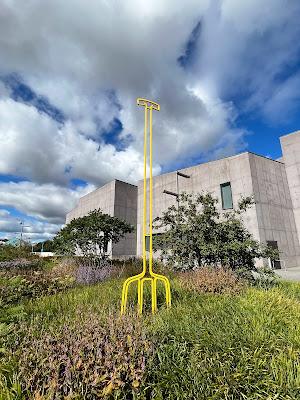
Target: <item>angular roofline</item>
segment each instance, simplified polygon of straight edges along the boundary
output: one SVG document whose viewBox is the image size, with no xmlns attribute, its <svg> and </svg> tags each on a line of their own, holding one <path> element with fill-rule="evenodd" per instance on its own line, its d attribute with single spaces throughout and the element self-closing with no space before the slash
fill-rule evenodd
<svg viewBox="0 0 300 400">
<path fill-rule="evenodd" d="M 184 171 L 190 168 L 196 167 L 202 165 L 204 165 L 223 160 L 230 158 L 238 157 L 247 154 L 251 154 L 268 160 L 271 161 L 284 165 L 284 162 L 276 160 L 250 151 L 247 151 L 233 155 L 220 158 L 213 160 L 208 161 L 203 163 L 195 164 L 188 167 L 186 167 L 171 171 L 158 175 L 154 176 L 154 178 L 160 176 L 176 173 L 174 172 L 178 171 Z M 144 180 L 142 179 L 141 178 L 138 182 L 138 183 Z"/>
<path fill-rule="evenodd" d="M 249 151 L 246 153 L 252 154 L 256 156 L 264 158 L 270 161 L 276 162 L 284 165 L 284 162 L 276 160 L 273 159 L 259 154 Z"/>
<path fill-rule="evenodd" d="M 117 179 L 114 179 L 114 181 L 116 181 L 129 185 L 136 187 L 138 186 L 131 183 Z"/>
<path fill-rule="evenodd" d="M 280 139 L 291 135 L 298 134 L 296 133 L 300 134 L 300 130 L 298 130 L 293 132 L 280 136 Z"/>
<path fill-rule="evenodd" d="M 134 185 L 130 183 L 117 179 L 114 179 L 110 181 L 105 183 L 104 185 L 98 187 L 92 191 L 79 198 L 79 200 L 77 204 L 78 206 L 79 201 L 83 198 L 84 198 L 94 192 L 101 189 L 105 186 L 112 183 L 112 182 L 116 182 L 116 181 L 129 185 L 136 187 L 138 186 L 136 185 Z M 71 212 L 73 210 L 72 208 Z"/>
</svg>

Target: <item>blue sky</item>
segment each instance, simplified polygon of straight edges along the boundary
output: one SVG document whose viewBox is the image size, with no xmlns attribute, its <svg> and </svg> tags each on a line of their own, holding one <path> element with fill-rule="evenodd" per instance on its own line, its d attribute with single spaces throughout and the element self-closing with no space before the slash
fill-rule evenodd
<svg viewBox="0 0 300 400">
<path fill-rule="evenodd" d="M 21 221 L 25 221 L 27 237 L 34 241 L 49 239 L 63 224 L 66 214 L 84 194 L 115 178 L 134 183 L 142 176 L 143 158 L 142 153 L 143 115 L 136 106 L 136 97 L 148 97 L 160 103 L 161 111 L 154 117 L 154 170 L 156 174 L 244 151 L 250 151 L 276 159 L 281 156 L 279 136 L 300 129 L 300 25 L 300 2 L 296 0 L 269 0 L 262 3 L 257 0 L 188 0 L 184 6 L 177 0 L 142 2 L 136 0 L 86 3 L 82 0 L 60 2 L 56 0 L 23 4 L 14 0 L 4 4 L 0 18 L 1 50 L 0 73 L 0 144 L 2 153 L 0 163 L 0 236 L 12 237 L 19 228 Z"/>
</svg>

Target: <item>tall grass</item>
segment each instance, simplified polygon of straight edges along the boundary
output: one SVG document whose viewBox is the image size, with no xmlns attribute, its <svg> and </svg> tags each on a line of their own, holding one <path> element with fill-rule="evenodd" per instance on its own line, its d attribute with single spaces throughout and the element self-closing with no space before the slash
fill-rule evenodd
<svg viewBox="0 0 300 400">
<path fill-rule="evenodd" d="M 163 304 L 163 290 L 159 289 L 160 312 L 153 316 L 146 310 L 136 331 L 151 347 L 151 356 L 145 358 L 145 365 L 140 371 L 138 381 L 133 386 L 134 378 L 128 378 L 129 385 L 110 386 L 106 393 L 102 386 L 96 395 L 75 389 L 70 399 L 108 398 L 141 399 L 273 399 L 296 399 L 300 397 L 300 283 L 282 283 L 270 290 L 252 288 L 244 289 L 239 295 L 202 293 L 185 289 L 179 281 L 172 279 L 172 308 L 168 311 Z M 49 350 L 43 353 L 52 355 L 51 340 L 59 336 L 61 345 L 72 346 L 72 328 L 67 335 L 62 334 L 64 327 L 75 327 L 79 310 L 83 316 L 92 313 L 94 330 L 105 333 L 101 327 L 109 325 L 110 339 L 114 344 L 114 326 L 119 333 L 118 314 L 122 284 L 121 279 L 113 279 L 107 282 L 93 286 L 72 289 L 67 292 L 29 302 L 23 305 L 23 316 L 13 322 L 13 329 L 3 333 L 0 348 L 6 348 L 1 356 L 2 386 L 3 399 L 27 399 L 24 382 L 26 363 L 26 350 L 35 343 L 43 344 L 43 334 L 47 337 Z M 82 327 L 74 329 L 74 338 L 87 330 L 87 326 L 82 322 Z M 135 309 L 136 293 L 132 288 L 130 295 L 131 309 Z M 135 327 L 135 317 L 128 316 L 127 324 Z M 100 344 L 95 338 L 91 340 L 91 348 Z M 37 351 L 35 364 L 41 362 L 40 371 L 43 367 Z M 150 291 L 148 287 L 145 301 L 150 301 Z M 12 348 L 21 356 L 17 360 L 12 352 Z M 114 367 L 119 370 L 123 364 L 115 363 Z M 45 389 L 42 398 L 47 398 Z M 26 337 L 26 329 L 31 332 Z"/>
</svg>

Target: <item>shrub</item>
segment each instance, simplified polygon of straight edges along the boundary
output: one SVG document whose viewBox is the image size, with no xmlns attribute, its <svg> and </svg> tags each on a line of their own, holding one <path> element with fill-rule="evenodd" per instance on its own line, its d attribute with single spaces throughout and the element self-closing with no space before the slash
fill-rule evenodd
<svg viewBox="0 0 300 400">
<path fill-rule="evenodd" d="M 75 258 L 73 257 L 57 257 L 55 264 L 51 270 L 51 275 L 54 277 L 64 277 L 68 276 L 71 277 L 75 277 L 75 272 L 77 268 L 77 263 Z"/>
<path fill-rule="evenodd" d="M 50 276 L 46 276 L 41 272 L 35 272 L 35 274 L 23 276 L 21 275 L 0 279 L 0 302 L 2 307 L 18 304 L 20 302 L 26 299 L 32 299 L 41 297 L 47 295 L 51 295 L 71 287 L 75 284 L 72 279 L 67 277 L 62 279 L 58 278 L 51 278 Z"/>
<path fill-rule="evenodd" d="M 204 267 L 194 271 L 186 272 L 179 274 L 180 283 L 184 288 L 198 292 L 223 293 L 240 293 L 245 286 L 245 282 L 237 277 L 232 270 L 219 267 L 215 268 L 211 267 Z"/>
<path fill-rule="evenodd" d="M 29 257 L 31 258 L 21 258 L 12 260 L 2 261 L 0 263 L 0 273 L 12 276 L 21 274 L 32 273 L 35 271 L 39 271 L 45 268 L 45 264 L 44 260 L 35 258 L 33 257 Z"/>
<path fill-rule="evenodd" d="M 77 268 L 75 274 L 75 278 L 77 283 L 86 284 L 92 284 L 103 281 L 113 276 L 115 271 L 114 270 L 111 262 L 108 258 L 96 257 L 80 257 L 76 259 Z"/>
<path fill-rule="evenodd" d="M 74 219 L 58 232 L 53 241 L 53 246 L 60 254 L 71 255 L 75 255 L 79 253 L 86 256 L 99 254 L 103 257 L 107 255 L 108 244 L 111 242 L 112 244 L 116 243 L 128 233 L 133 232 L 134 227 L 126 222 L 126 221 L 110 215 L 102 213 L 100 209 L 91 211 L 88 215 Z"/>
<path fill-rule="evenodd" d="M 154 220 L 154 228 L 160 231 L 160 235 L 155 235 L 154 250 L 160 250 L 160 257 L 174 269 L 182 271 L 209 265 L 214 266 L 228 266 L 235 271 L 242 267 L 249 271 L 256 271 L 255 258 L 278 258 L 278 252 L 271 248 L 257 241 L 245 227 L 242 216 L 253 203 L 252 197 L 241 198 L 236 209 L 228 211 L 220 211 L 217 206 L 218 200 L 209 193 L 193 194 L 182 193 L 178 199 L 178 207 L 171 206 Z"/>
<path fill-rule="evenodd" d="M 13 357 L 17 363 L 19 380 L 24 393 L 30 394 L 34 398 L 40 396 L 46 396 L 50 398 L 77 398 L 92 399 L 105 397 L 114 392 L 121 394 L 126 393 L 126 399 L 131 398 L 131 394 L 135 392 L 139 386 L 144 375 L 146 364 L 151 358 L 153 347 L 142 331 L 142 326 L 139 318 L 127 316 L 122 318 L 110 313 L 103 322 L 99 322 L 99 315 L 87 310 L 79 310 L 73 321 L 54 331 L 42 332 L 37 339 L 35 330 L 26 328 L 26 334 L 14 350 Z M 21 332 L 25 327 L 20 326 Z"/>
<path fill-rule="evenodd" d="M 15 305 L 26 299 L 32 299 L 47 295 L 51 295 L 71 287 L 74 286 L 74 280 L 71 274 L 69 276 L 64 269 L 60 270 L 56 268 L 50 269 L 49 266 L 52 262 L 51 260 L 46 261 L 42 259 L 22 259 L 0 262 L 0 303 L 3 308 L 11 305 Z"/>
<path fill-rule="evenodd" d="M 31 252 L 31 247 L 26 245 L 21 245 L 23 246 L 18 247 L 11 245 L 1 245 L 0 248 L 0 261 L 5 261 L 14 260 L 18 258 L 24 258 L 30 256 Z"/>
</svg>

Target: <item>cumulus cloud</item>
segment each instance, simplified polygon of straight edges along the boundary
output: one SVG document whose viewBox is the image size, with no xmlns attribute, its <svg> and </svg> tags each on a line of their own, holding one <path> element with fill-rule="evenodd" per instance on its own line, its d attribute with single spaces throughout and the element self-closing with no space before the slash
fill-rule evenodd
<svg viewBox="0 0 300 400">
<path fill-rule="evenodd" d="M 110 180 L 117 178 L 134 182 L 142 176 L 142 155 L 130 145 L 125 151 L 117 151 L 113 145 L 98 142 L 79 133 L 73 123 L 69 121 L 62 125 L 52 119 L 48 115 L 40 113 L 35 107 L 17 102 L 11 99 L 5 99 L 0 102 L 0 118 L 1 148 L 2 156 L 0 160 L 0 173 L 22 176 L 40 184 L 47 183 L 53 183 L 66 186 L 71 179 L 78 178 L 100 185 Z"/>
<path fill-rule="evenodd" d="M 136 97 L 151 98 L 161 104 L 161 111 L 154 114 L 154 157 L 156 174 L 177 162 L 188 165 L 191 160 L 211 158 L 233 154 L 247 147 L 247 129 L 235 126 L 239 113 L 258 112 L 271 121 L 284 106 L 288 111 L 299 97 L 297 90 L 299 76 L 291 71 L 300 54 L 299 1 L 271 0 L 190 0 L 184 3 L 174 0 L 144 2 L 136 0 L 125 1 L 115 0 L 31 1 L 3 0 L 0 11 L 0 77 L 16 73 L 37 93 L 45 97 L 65 118 L 60 122 L 40 110 L 30 101 L 19 102 L 12 98 L 8 85 L 0 84 L 0 142 L 1 148 L 0 173 L 22 176 L 32 181 L 3 187 L 1 195 L 5 204 L 10 204 L 38 217 L 62 220 L 67 207 L 55 205 L 51 199 L 56 193 L 64 199 L 70 198 L 70 205 L 81 189 L 75 193 L 69 189 L 70 180 L 77 178 L 99 185 L 116 178 L 134 183 L 142 176 L 143 110 L 136 107 Z M 34 197 L 32 204 L 21 197 L 21 185 L 32 185 L 33 190 L 28 197 Z M 114 140 L 109 141 L 109 135 L 118 119 L 123 128 Z M 115 144 L 122 141 L 126 144 L 121 149 Z M 48 192 L 50 205 L 42 194 Z M 283 74 L 287 67 L 290 71 L 287 77 Z"/>
<path fill-rule="evenodd" d="M 0 232 L 2 232 L 1 238 L 12 238 L 19 237 L 21 230 L 21 221 L 23 225 L 23 237 L 24 239 L 32 242 L 43 241 L 51 238 L 58 232 L 61 227 L 61 224 L 57 224 L 46 222 L 40 221 L 33 218 L 18 218 L 6 210 L 0 210 Z"/>
<path fill-rule="evenodd" d="M 75 206 L 78 199 L 96 188 L 92 185 L 88 185 L 84 187 L 78 187 L 73 190 L 51 184 L 46 184 L 40 185 L 32 182 L 24 181 L 19 183 L 9 182 L 0 182 L 0 205 L 4 206 L 13 205 L 23 213 L 55 224 L 60 224 L 64 223 L 66 213 L 68 212 Z"/>
</svg>

